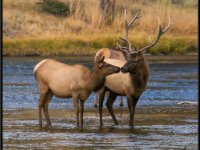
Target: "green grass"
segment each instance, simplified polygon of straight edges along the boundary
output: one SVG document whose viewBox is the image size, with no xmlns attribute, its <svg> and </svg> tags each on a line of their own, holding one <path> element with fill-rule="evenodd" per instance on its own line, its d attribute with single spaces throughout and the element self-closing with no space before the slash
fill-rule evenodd
<svg viewBox="0 0 200 150">
<path fill-rule="evenodd" d="M 115 41 L 113 37 L 96 37 L 94 38 L 85 39 L 83 38 L 69 38 L 71 39 L 65 38 L 67 39 L 61 38 L 37 38 L 21 39 L 19 40 L 15 39 L 3 40 L 3 55 L 6 56 L 35 56 L 33 55 L 42 56 L 62 56 L 87 55 L 91 55 L 95 54 L 98 50 L 105 47 L 112 48 L 114 47 L 115 43 Z M 166 55 L 173 54 L 185 54 L 191 52 L 195 52 L 197 48 L 197 45 L 196 38 L 188 37 L 167 37 L 160 39 L 156 46 L 149 50 L 148 53 L 150 53 L 154 55 L 158 55 L 162 54 Z M 130 41 L 141 48 L 147 45 L 148 41 L 144 39 L 133 38 L 132 37 Z"/>
</svg>

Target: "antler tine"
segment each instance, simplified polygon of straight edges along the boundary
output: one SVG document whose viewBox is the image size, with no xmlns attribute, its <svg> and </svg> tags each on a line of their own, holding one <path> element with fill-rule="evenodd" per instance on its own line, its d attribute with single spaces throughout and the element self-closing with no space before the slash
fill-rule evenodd
<svg viewBox="0 0 200 150">
<path fill-rule="evenodd" d="M 127 48 L 125 47 L 121 47 L 121 46 L 118 41 L 117 39 L 117 43 L 116 43 L 120 50 L 124 52 L 128 53 Z"/>
<path fill-rule="evenodd" d="M 128 30 L 129 28 L 127 20 L 127 17 L 126 8 L 124 13 L 125 19 L 125 29 L 126 35 L 125 33 L 126 37 L 125 35 L 126 41 L 128 38 Z"/>
<path fill-rule="evenodd" d="M 171 25 L 171 21 L 169 17 L 168 18 L 169 22 L 168 20 L 168 25 L 163 31 L 163 33 L 167 32 Z"/>
<path fill-rule="evenodd" d="M 130 22 L 128 25 L 130 28 L 131 23 L 132 24 L 138 19 L 142 17 L 139 13 L 140 13 L 140 10 L 138 10 L 135 16 Z"/>
<path fill-rule="evenodd" d="M 158 20 L 159 28 L 157 36 L 154 42 L 152 42 L 152 41 L 149 37 L 150 45 L 147 46 L 139 50 L 138 52 L 141 52 L 146 50 L 154 46 L 155 44 L 156 46 L 156 44 L 159 40 L 162 35 L 166 32 L 167 32 L 171 25 L 170 17 L 169 19 L 169 23 L 167 27 L 163 30 L 163 29 L 161 25 L 159 17 L 158 16 Z"/>
<path fill-rule="evenodd" d="M 129 46 L 129 50 L 130 52 L 133 51 L 131 44 L 128 39 L 123 39 L 125 38 L 120 37 L 120 39 L 126 42 L 126 44 L 127 42 Z M 135 52 L 135 49 L 134 50 Z"/>
<path fill-rule="evenodd" d="M 128 31 L 130 27 L 137 19 L 141 17 L 140 13 L 139 15 L 140 11 L 138 10 L 135 16 L 131 21 L 132 22 L 128 23 L 127 18 L 127 13 L 126 8 L 124 14 L 125 16 L 125 30 L 126 34 L 125 35 L 125 39 L 121 39 L 124 41 L 128 43 L 129 45 L 129 51 L 136 51 L 134 47 L 132 49 L 132 47 L 129 41 L 128 40 Z"/>
</svg>

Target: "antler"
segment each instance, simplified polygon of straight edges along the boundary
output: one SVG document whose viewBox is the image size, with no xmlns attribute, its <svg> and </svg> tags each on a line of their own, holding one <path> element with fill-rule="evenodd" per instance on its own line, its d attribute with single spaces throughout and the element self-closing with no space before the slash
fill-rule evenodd
<svg viewBox="0 0 200 150">
<path fill-rule="evenodd" d="M 128 48 L 127 47 L 123 47 L 120 45 L 118 39 L 116 43 L 116 44 L 119 49 L 124 52 L 128 53 Z"/>
<path fill-rule="evenodd" d="M 151 48 L 156 45 L 156 44 L 159 40 L 162 35 L 166 32 L 167 32 L 171 25 L 171 22 L 169 17 L 169 22 L 166 28 L 164 29 L 162 28 L 159 17 L 158 16 L 158 20 L 159 28 L 157 36 L 154 42 L 152 42 L 152 41 L 149 36 L 150 45 L 147 46 L 139 50 L 137 50 L 137 53 L 144 51 Z"/>
<path fill-rule="evenodd" d="M 128 23 L 127 19 L 127 15 L 126 8 L 124 13 L 125 17 L 125 27 L 126 35 L 125 33 L 126 37 L 125 35 L 126 40 L 128 40 L 128 31 L 130 27 L 135 21 L 141 17 L 143 17 L 138 13 L 140 13 L 139 9 L 136 14 L 132 20 Z"/>
<path fill-rule="evenodd" d="M 125 29 L 126 35 L 125 33 L 125 38 L 120 37 L 120 39 L 126 42 L 127 44 L 128 42 L 129 48 L 128 50 L 131 52 L 135 52 L 136 51 L 134 47 L 132 48 L 131 44 L 128 39 L 128 31 L 130 27 L 135 21 L 141 17 L 143 17 L 138 13 L 140 13 L 139 9 L 136 14 L 132 20 L 128 23 L 127 18 L 126 8 L 124 13 L 125 17 Z M 121 50 L 119 43 L 117 43 L 117 45 Z M 125 51 L 128 49 L 126 48 L 121 51 Z"/>
</svg>

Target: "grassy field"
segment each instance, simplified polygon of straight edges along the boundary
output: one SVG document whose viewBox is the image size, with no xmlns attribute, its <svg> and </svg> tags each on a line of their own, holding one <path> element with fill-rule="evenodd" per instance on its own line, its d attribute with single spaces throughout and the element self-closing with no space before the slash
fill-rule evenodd
<svg viewBox="0 0 200 150">
<path fill-rule="evenodd" d="M 197 0 L 191 0 L 190 2 L 183 0 L 184 3 L 176 4 L 171 3 L 171 1 L 161 0 L 122 0 L 124 1 L 116 0 L 115 20 L 111 25 L 101 24 L 101 17 L 98 10 L 98 0 L 84 0 L 78 1 L 75 12 L 71 15 L 67 17 L 60 17 L 49 14 L 45 12 L 41 11 L 40 2 L 42 1 L 36 0 L 29 1 L 23 0 L 3 0 L 3 56 L 20 56 L 39 55 L 43 56 L 66 55 L 90 55 L 96 53 L 98 49 L 105 47 L 114 47 L 115 43 L 119 36 L 124 36 L 124 17 L 123 13 L 124 9 L 127 9 L 128 21 L 135 15 L 137 9 L 141 9 L 142 18 L 137 21 L 129 31 L 129 39 L 135 47 L 142 47 L 148 44 L 148 35 L 154 38 L 157 31 L 157 17 L 159 16 L 162 24 L 165 26 L 168 22 L 168 15 L 171 19 L 173 24 L 169 32 L 164 35 L 156 46 L 148 52 L 152 54 L 185 54 L 189 52 L 195 52 L 197 48 L 197 35 L 198 31 L 197 26 Z M 71 0 L 69 0 L 70 5 Z"/>
</svg>

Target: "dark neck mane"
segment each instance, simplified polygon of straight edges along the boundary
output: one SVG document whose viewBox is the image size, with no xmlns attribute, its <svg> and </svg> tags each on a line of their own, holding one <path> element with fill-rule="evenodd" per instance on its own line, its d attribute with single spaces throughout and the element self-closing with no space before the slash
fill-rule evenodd
<svg viewBox="0 0 200 150">
<path fill-rule="evenodd" d="M 139 66 L 140 70 L 139 68 L 136 74 L 130 74 L 131 79 L 135 90 L 140 93 L 141 92 L 143 92 L 146 87 L 147 82 L 149 77 L 149 71 L 148 66 L 145 61 Z"/>
</svg>

